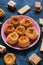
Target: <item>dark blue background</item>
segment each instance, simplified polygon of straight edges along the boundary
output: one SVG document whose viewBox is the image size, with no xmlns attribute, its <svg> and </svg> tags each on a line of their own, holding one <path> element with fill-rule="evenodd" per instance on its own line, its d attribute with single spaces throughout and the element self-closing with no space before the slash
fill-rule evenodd
<svg viewBox="0 0 43 65">
<path fill-rule="evenodd" d="M 11 16 L 14 15 L 18 15 L 17 10 L 21 8 L 23 6 L 27 4 L 31 7 L 31 10 L 25 14 L 23 14 L 31 17 L 39 24 L 39 19 L 40 17 L 43 18 L 43 10 L 42 8 L 42 11 L 39 13 L 34 12 L 34 5 L 36 1 L 41 1 L 42 5 L 43 8 L 43 5 L 43 0 L 12 0 L 16 2 L 17 6 L 15 11 L 13 12 L 9 11 L 6 7 L 7 3 L 9 0 L 0 0 L 0 8 L 2 8 L 5 12 L 5 16 L 2 20 L 1 18 L 0 21 L 2 21 L 4 23 L 6 19 L 7 19 Z M 36 45 L 31 48 L 27 50 L 22 51 L 18 51 L 10 48 L 6 45 L 5 44 L 2 39 L 1 36 L 1 30 L 0 32 L 0 44 L 5 45 L 7 49 L 7 52 L 5 53 L 10 53 L 8 52 L 12 53 L 11 52 L 15 54 L 17 58 L 16 63 L 16 65 L 32 65 L 28 62 L 28 58 L 31 54 L 35 53 L 39 55 L 42 59 L 42 60 L 39 64 L 39 65 L 43 65 L 43 53 L 40 52 L 40 50 L 41 40 L 43 36 L 42 31 L 41 34 L 40 39 Z M 0 65 L 5 65 L 3 59 L 4 55 L 3 54 L 1 55 L 0 53 Z M 41 27 L 40 28 L 41 30 Z"/>
</svg>

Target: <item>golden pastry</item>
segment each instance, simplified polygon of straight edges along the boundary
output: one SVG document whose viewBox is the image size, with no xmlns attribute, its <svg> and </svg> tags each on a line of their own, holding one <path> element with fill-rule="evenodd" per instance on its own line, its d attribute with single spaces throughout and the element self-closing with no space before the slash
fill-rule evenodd
<svg viewBox="0 0 43 65">
<path fill-rule="evenodd" d="M 24 35 L 25 33 L 25 27 L 23 26 L 19 26 L 16 28 L 16 32 L 20 35 Z"/>
<path fill-rule="evenodd" d="M 0 17 L 3 17 L 5 13 L 4 13 L 3 9 L 0 8 Z"/>
<path fill-rule="evenodd" d="M 16 32 L 12 32 L 14 33 L 11 33 L 8 35 L 6 40 L 8 43 L 9 44 L 13 45 L 17 43 L 19 35 L 18 37 L 18 34 Z"/>
<path fill-rule="evenodd" d="M 5 33 L 8 34 L 14 32 L 15 30 L 14 26 L 11 24 L 6 24 L 4 30 Z"/>
<path fill-rule="evenodd" d="M 13 16 L 11 17 L 9 22 L 15 26 L 13 27 L 16 27 L 20 25 L 20 20 L 19 16 Z"/>
<path fill-rule="evenodd" d="M 13 53 L 9 53 L 4 56 L 4 60 L 6 65 L 14 65 L 16 61 L 16 57 Z"/>
<path fill-rule="evenodd" d="M 18 40 L 18 46 L 24 48 L 28 47 L 29 45 L 30 47 L 30 41 L 28 37 L 26 36 L 21 36 Z"/>
<path fill-rule="evenodd" d="M 6 52 L 6 47 L 2 45 L 0 45 L 0 53 L 2 53 Z"/>
<path fill-rule="evenodd" d="M 30 27 L 26 29 L 28 30 L 25 31 L 25 35 L 32 40 L 34 40 L 38 37 L 38 33 L 36 29 L 34 27 Z"/>
<path fill-rule="evenodd" d="M 25 26 L 25 28 L 30 27 L 32 26 L 32 22 L 31 19 L 27 18 L 24 18 L 21 23 L 21 25 Z"/>
</svg>

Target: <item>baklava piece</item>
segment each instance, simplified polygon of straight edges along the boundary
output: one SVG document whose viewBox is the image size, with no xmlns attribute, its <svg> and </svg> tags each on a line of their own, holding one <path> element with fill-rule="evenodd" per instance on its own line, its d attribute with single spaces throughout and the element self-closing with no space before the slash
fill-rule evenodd
<svg viewBox="0 0 43 65">
<path fill-rule="evenodd" d="M 33 65 L 37 65 L 41 60 L 41 58 L 36 54 L 34 54 L 29 57 L 29 62 Z"/>
</svg>

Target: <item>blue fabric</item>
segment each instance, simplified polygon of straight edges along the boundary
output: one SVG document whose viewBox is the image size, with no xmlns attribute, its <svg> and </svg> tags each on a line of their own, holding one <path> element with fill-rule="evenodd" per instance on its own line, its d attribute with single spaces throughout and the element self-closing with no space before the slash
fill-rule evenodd
<svg viewBox="0 0 43 65">
<path fill-rule="evenodd" d="M 32 17 L 39 25 L 39 19 L 40 17 L 43 18 L 43 10 L 39 13 L 34 12 L 34 5 L 36 1 L 41 1 L 43 7 L 43 0 L 12 0 L 15 1 L 17 4 L 17 6 L 15 11 L 13 12 L 9 11 L 6 7 L 6 5 L 9 0 L 0 0 L 0 8 L 2 8 L 5 12 L 5 16 L 2 20 L 1 18 L 0 21 L 2 21 L 4 23 L 6 19 L 7 19 L 11 16 L 14 15 L 18 15 L 17 10 L 21 8 L 23 6 L 27 4 L 31 7 L 31 10 L 25 14 L 24 15 Z M 31 54 L 35 53 L 39 55 L 42 59 L 42 60 L 39 64 L 39 65 L 43 65 L 43 53 L 40 52 L 41 38 L 42 40 L 43 36 L 42 31 L 41 34 L 40 39 L 36 45 L 29 49 L 28 50 L 20 51 L 9 48 L 3 41 L 1 37 L 1 30 L 0 33 L 0 44 L 5 45 L 7 49 L 7 52 L 5 53 L 11 53 L 11 52 L 15 54 L 17 58 L 16 63 L 16 65 L 31 65 L 28 60 L 28 58 Z M 5 65 L 4 62 L 3 57 L 4 57 L 3 53 L 2 56 L 0 53 L 0 65 Z M 41 25 L 40 28 L 41 30 Z"/>
</svg>

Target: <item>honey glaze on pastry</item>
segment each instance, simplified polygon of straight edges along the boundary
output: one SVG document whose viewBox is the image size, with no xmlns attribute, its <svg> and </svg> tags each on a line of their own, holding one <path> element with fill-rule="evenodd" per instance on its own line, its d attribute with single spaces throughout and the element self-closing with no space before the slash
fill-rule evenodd
<svg viewBox="0 0 43 65">
<path fill-rule="evenodd" d="M 19 16 L 13 16 L 11 17 L 9 22 L 13 24 L 15 28 L 16 27 L 20 25 L 20 20 Z"/>
<path fill-rule="evenodd" d="M 5 13 L 4 13 L 3 9 L 0 8 L 0 17 L 3 17 Z"/>
<path fill-rule="evenodd" d="M 23 26 L 19 26 L 16 28 L 16 32 L 20 35 L 24 35 L 25 31 L 25 27 Z"/>
<path fill-rule="evenodd" d="M 6 65 L 14 65 L 16 60 L 16 57 L 13 53 L 9 53 L 4 56 L 4 60 Z"/>
<path fill-rule="evenodd" d="M 30 41 L 28 37 L 26 36 L 21 36 L 18 41 L 18 46 L 24 48 L 31 46 L 30 45 Z"/>
<path fill-rule="evenodd" d="M 6 24 L 4 30 L 5 33 L 8 34 L 15 31 L 15 29 L 13 25 L 11 24 Z"/>
<path fill-rule="evenodd" d="M 32 21 L 28 18 L 24 18 L 21 23 L 21 25 L 25 26 L 25 28 L 33 26 L 32 25 Z"/>
<path fill-rule="evenodd" d="M 38 33 L 36 29 L 34 27 L 30 27 L 26 29 L 28 30 L 25 31 L 25 35 L 32 40 L 34 40 L 38 37 Z"/>
<path fill-rule="evenodd" d="M 13 45 L 17 43 L 19 35 L 18 37 L 18 34 L 16 32 L 12 32 L 14 33 L 11 33 L 8 35 L 6 40 L 8 43 L 9 44 Z"/>
</svg>

